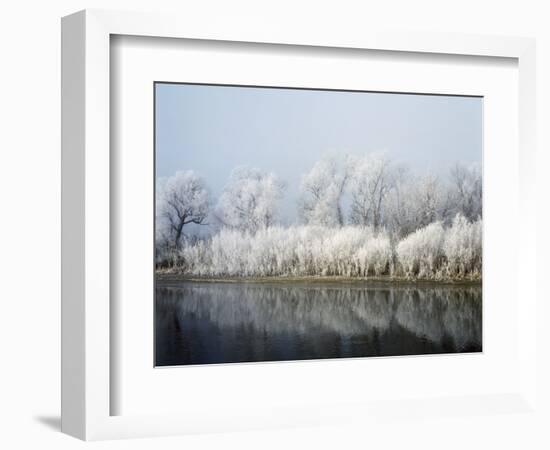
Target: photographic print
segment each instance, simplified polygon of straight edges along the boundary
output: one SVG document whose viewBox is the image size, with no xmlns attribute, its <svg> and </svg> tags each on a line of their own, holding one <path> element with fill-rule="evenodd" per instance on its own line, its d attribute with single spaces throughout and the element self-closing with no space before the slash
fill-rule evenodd
<svg viewBox="0 0 550 450">
<path fill-rule="evenodd" d="M 316 89 L 155 82 L 155 366 L 164 366 L 476 352 L 482 352 L 482 173 L 483 99 L 479 97 Z"/>
</svg>

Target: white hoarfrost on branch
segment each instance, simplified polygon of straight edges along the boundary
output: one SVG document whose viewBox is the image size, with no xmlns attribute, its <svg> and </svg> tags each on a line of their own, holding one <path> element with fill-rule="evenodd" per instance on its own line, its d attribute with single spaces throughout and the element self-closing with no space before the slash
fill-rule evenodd
<svg viewBox="0 0 550 450">
<path fill-rule="evenodd" d="M 396 249 L 398 260 L 405 276 L 412 278 L 436 278 L 442 263 L 443 253 L 443 248 L 444 230 L 441 222 L 436 222 L 414 232 L 399 243 Z"/>
<path fill-rule="evenodd" d="M 183 272 L 199 276 L 356 276 L 383 275 L 389 273 L 392 255 L 390 240 L 385 232 L 374 232 L 371 228 L 350 226 L 338 228 L 305 225 L 301 226 L 281 227 L 277 226 L 264 228 L 253 234 L 246 231 L 223 229 L 207 240 L 186 247 L 180 252 L 179 267 Z"/>
<path fill-rule="evenodd" d="M 209 192 L 203 179 L 191 171 L 178 171 L 172 176 L 159 183 L 156 202 L 157 218 L 157 241 L 164 245 L 180 248 L 182 239 L 184 235 L 184 227 L 190 224 L 203 225 L 209 213 L 211 202 Z"/>
<path fill-rule="evenodd" d="M 279 204 L 286 186 L 272 173 L 265 173 L 258 169 L 246 167 L 239 167 L 234 169 L 226 186 L 218 201 L 216 212 L 217 217 L 224 226 L 253 233 L 273 225 L 276 221 Z"/>
<path fill-rule="evenodd" d="M 287 276 L 319 276 L 368 277 L 389 276 L 402 278 L 435 280 L 450 279 L 480 279 L 482 270 L 481 247 L 481 220 L 472 223 L 458 214 L 450 227 L 446 227 L 440 222 L 435 222 L 414 232 L 392 246 L 388 233 L 383 230 L 376 231 L 371 227 L 346 226 L 340 228 L 308 225 L 284 227 L 276 226 L 259 229 L 256 233 L 225 228 L 211 237 L 186 246 L 179 252 L 176 265 L 173 269 L 193 276 L 242 276 L 246 277 Z"/>
<path fill-rule="evenodd" d="M 461 214 L 471 221 L 474 221 L 482 217 L 482 174 L 481 167 L 477 164 L 473 164 L 468 166 L 458 163 L 451 169 L 450 176 L 450 185 L 448 197 L 449 205 L 449 215 Z"/>
<path fill-rule="evenodd" d="M 481 277 L 482 267 L 482 222 L 480 218 L 476 222 L 470 223 L 464 216 L 457 214 L 454 219 L 451 227 L 447 230 L 443 247 L 447 263 L 446 269 L 448 277 L 461 278 L 469 276 Z"/>
<path fill-rule="evenodd" d="M 342 226 L 344 223 L 344 215 L 341 204 L 343 195 L 346 188 L 349 176 L 349 161 L 348 157 L 341 158 L 331 157 L 325 157 L 316 163 L 308 173 L 302 177 L 301 188 L 301 200 L 299 206 L 299 213 L 304 223 L 313 225 L 334 226 Z"/>
<path fill-rule="evenodd" d="M 419 176 L 414 178 L 409 175 L 405 169 L 401 169 L 394 179 L 394 183 L 390 191 L 386 207 L 387 227 L 401 238 L 436 221 L 444 219 L 443 208 L 443 190 L 439 179 L 432 175 Z"/>
<path fill-rule="evenodd" d="M 449 227 L 444 228 L 441 222 L 436 222 L 414 232 L 399 242 L 396 248 L 397 259 L 404 276 L 410 278 L 433 279 L 480 279 L 482 272 L 482 223 L 481 218 L 475 222 L 469 222 L 464 216 L 457 214 Z"/>
<path fill-rule="evenodd" d="M 351 223 L 364 226 L 370 225 L 377 229 L 383 224 L 383 216 L 386 199 L 392 187 L 393 176 L 392 172 L 393 168 L 391 163 L 385 153 L 372 153 L 361 157 L 350 158 L 351 165 L 350 190 L 351 198 L 350 219 Z"/>
</svg>

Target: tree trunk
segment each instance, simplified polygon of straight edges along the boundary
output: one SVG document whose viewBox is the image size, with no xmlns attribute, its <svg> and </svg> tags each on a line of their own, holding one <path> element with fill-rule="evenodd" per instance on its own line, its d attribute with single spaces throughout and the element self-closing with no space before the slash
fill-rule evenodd
<svg viewBox="0 0 550 450">
<path fill-rule="evenodd" d="M 183 224 L 183 220 L 178 226 L 175 237 L 175 249 L 179 249 L 180 247 L 180 243 L 182 234 Z"/>
</svg>

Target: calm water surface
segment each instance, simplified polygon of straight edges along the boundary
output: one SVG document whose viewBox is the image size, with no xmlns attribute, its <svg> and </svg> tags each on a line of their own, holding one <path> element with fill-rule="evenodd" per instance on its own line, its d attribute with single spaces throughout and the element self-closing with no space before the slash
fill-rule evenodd
<svg viewBox="0 0 550 450">
<path fill-rule="evenodd" d="M 480 286 L 361 284 L 295 282 L 283 283 L 223 283 L 158 281 L 156 289 L 155 330 L 155 357 L 157 366 L 241 362 L 295 360 L 330 358 L 472 352 L 480 352 L 482 348 L 482 294 Z"/>
</svg>

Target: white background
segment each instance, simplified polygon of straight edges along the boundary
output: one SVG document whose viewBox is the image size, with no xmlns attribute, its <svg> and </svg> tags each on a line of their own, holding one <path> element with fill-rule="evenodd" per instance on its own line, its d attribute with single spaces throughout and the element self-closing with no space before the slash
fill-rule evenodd
<svg viewBox="0 0 550 450">
<path fill-rule="evenodd" d="M 550 158 L 548 152 L 550 141 L 550 14 L 544 10 L 544 1 L 411 1 L 309 2 L 285 1 L 255 2 L 235 1 L 227 2 L 145 1 L 23 1 L 4 4 L 0 11 L 1 79 L 0 185 L 2 196 L 1 238 L 2 264 L 0 329 L 2 346 L 0 446 L 4 448 L 79 448 L 86 445 L 59 433 L 59 318 L 60 312 L 59 249 L 60 137 L 59 122 L 60 50 L 59 17 L 85 7 L 149 10 L 179 10 L 206 19 L 212 14 L 223 15 L 237 26 L 240 21 L 262 16 L 282 26 L 310 26 L 319 30 L 342 27 L 360 28 L 385 23 L 391 28 L 533 36 L 538 38 L 538 80 L 539 204 L 541 208 L 539 227 L 539 276 L 543 281 L 546 268 L 542 257 L 549 250 L 548 239 L 543 231 L 550 228 L 548 211 Z M 548 448 L 548 416 L 502 414 L 497 416 L 424 418 L 404 418 L 402 424 L 365 424 L 361 427 L 316 428 L 133 441 L 107 442 L 88 444 L 103 448 L 149 448 L 156 445 L 171 448 L 297 448 L 370 447 L 381 448 Z M 540 345 L 541 378 L 550 379 L 548 347 Z M 541 327 L 539 343 L 550 343 L 548 331 Z M 549 307 L 543 302 L 538 315 L 548 317 Z M 547 386 L 541 385 L 546 405 L 550 404 Z M 550 299 L 541 293 L 540 300 Z"/>
</svg>

